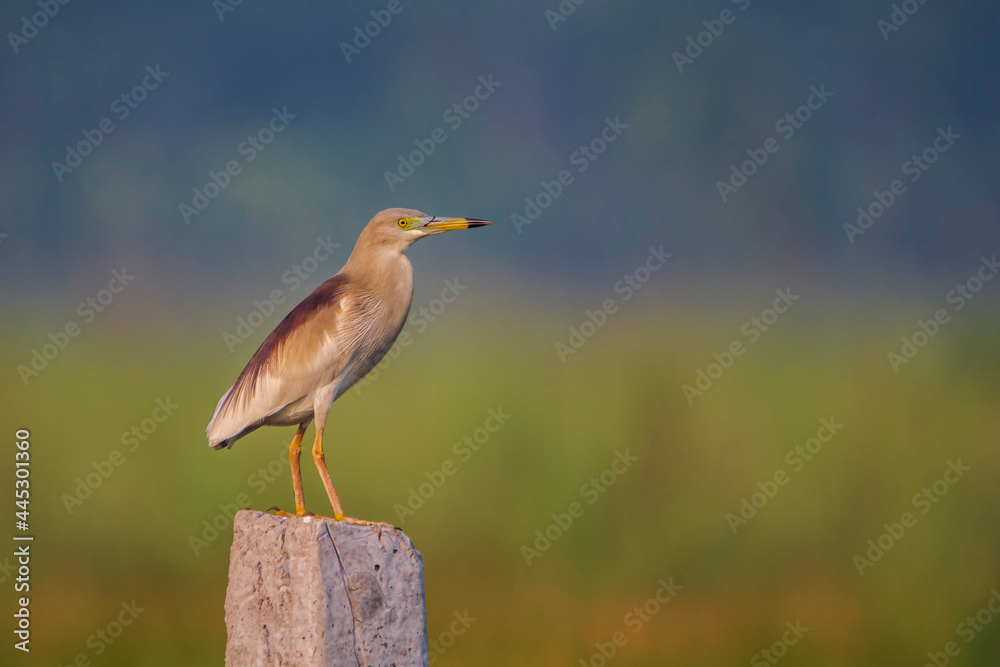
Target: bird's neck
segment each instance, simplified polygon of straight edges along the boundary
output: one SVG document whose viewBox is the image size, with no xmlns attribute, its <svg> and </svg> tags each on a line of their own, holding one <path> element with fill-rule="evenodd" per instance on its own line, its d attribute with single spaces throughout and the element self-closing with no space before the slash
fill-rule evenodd
<svg viewBox="0 0 1000 667">
<path fill-rule="evenodd" d="M 357 247 L 345 265 L 343 271 L 361 287 L 376 293 L 383 294 L 390 291 L 398 291 L 402 293 L 412 293 L 413 282 L 412 265 L 402 252 L 394 249 L 365 249 L 361 253 Z"/>
</svg>

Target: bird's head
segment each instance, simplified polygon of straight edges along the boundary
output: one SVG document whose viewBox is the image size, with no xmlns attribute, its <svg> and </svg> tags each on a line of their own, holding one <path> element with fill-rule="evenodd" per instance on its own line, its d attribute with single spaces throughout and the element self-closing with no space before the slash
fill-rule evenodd
<svg viewBox="0 0 1000 667">
<path fill-rule="evenodd" d="M 359 239 L 359 246 L 363 243 L 373 250 L 396 250 L 403 253 L 413 242 L 425 237 L 453 230 L 477 227 L 493 224 L 485 220 L 467 218 L 433 217 L 413 209 L 393 208 L 381 211 L 371 219 Z"/>
</svg>

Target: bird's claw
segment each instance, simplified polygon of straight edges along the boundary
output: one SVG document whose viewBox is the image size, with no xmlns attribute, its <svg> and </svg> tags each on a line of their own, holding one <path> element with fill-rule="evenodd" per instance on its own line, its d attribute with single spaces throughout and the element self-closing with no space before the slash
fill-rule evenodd
<svg viewBox="0 0 1000 667">
<path fill-rule="evenodd" d="M 316 514 L 309 511 L 304 511 L 300 514 L 292 514 L 284 511 L 275 506 L 271 506 L 265 511 L 269 512 L 273 511 L 275 516 L 279 516 L 285 518 L 314 518 L 328 521 L 341 522 L 353 525 L 369 526 L 378 528 L 384 530 L 397 530 L 397 526 L 384 522 L 365 520 L 343 515 L 331 517 Z"/>
<path fill-rule="evenodd" d="M 282 510 L 275 506 L 271 506 L 265 512 L 269 512 L 273 511 L 276 516 L 287 518 L 293 518 L 299 516 L 315 516 L 313 513 L 306 511 L 300 514 L 293 514 Z"/>
</svg>

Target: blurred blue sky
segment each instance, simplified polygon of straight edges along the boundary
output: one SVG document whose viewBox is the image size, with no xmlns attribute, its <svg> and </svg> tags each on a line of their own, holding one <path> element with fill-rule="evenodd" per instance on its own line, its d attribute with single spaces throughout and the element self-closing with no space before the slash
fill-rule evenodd
<svg viewBox="0 0 1000 667">
<path fill-rule="evenodd" d="M 551 27 L 559 3 L 398 2 L 362 3 L 245 1 L 223 12 L 224 0 L 191 2 L 70 2 L 50 18 L 36 18 L 45 2 L 7 2 L 0 11 L 6 44 L 0 65 L 6 93 L 0 116 L 3 138 L 0 279 L 21 294 L 60 292 L 77 279 L 92 283 L 121 263 L 142 268 L 165 291 L 190 282 L 267 285 L 329 233 L 344 248 L 321 273 L 334 273 L 368 217 L 386 206 L 415 207 L 432 214 L 482 216 L 497 221 L 495 228 L 413 250 L 419 273 L 462 255 L 465 266 L 496 274 L 550 274 L 587 290 L 641 260 L 649 243 L 666 244 L 684 273 L 741 282 L 790 273 L 833 284 L 861 276 L 960 277 L 977 266 L 979 255 L 1000 250 L 996 177 L 1000 103 L 997 7 L 990 3 L 901 3 L 917 11 L 885 38 L 878 21 L 892 21 L 893 3 L 840 2 L 815 6 L 789 2 L 614 3 L 590 0 Z M 898 177 L 907 189 L 870 229 L 850 243 L 843 227 Z M 178 209 L 233 159 L 240 171 L 188 225 Z M 903 164 L 949 127 L 960 136 L 915 183 L 902 174 Z M 772 136 L 779 149 L 724 202 L 717 185 Z M 536 221 L 517 230 L 512 219 L 564 169 L 574 178 Z M 385 176 L 440 127 L 446 137 L 409 177 L 390 190 Z M 629 126 L 583 172 L 570 156 L 598 136 L 609 117 Z M 53 168 L 107 117 L 115 126 L 79 165 L 59 179 Z M 250 163 L 239 146 L 268 125 L 275 108 L 295 116 Z M 833 93 L 788 137 L 774 124 L 806 103 L 814 85 Z M 142 83 L 149 67 L 168 73 L 123 119 L 121 98 Z M 456 128 L 453 107 L 475 94 L 481 76 L 499 83 Z M 346 59 L 344 45 L 381 17 L 377 35 Z M 676 52 L 696 55 L 678 72 Z"/>
</svg>

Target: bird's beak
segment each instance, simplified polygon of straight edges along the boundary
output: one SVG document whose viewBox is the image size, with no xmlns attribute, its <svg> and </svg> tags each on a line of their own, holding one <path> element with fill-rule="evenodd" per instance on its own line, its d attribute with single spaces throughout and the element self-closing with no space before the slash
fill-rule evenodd
<svg viewBox="0 0 1000 667">
<path fill-rule="evenodd" d="M 417 227 L 423 230 L 428 234 L 434 234 L 454 230 L 485 226 L 493 223 L 489 221 L 479 219 L 457 218 L 440 218 L 435 216 L 430 218 L 423 218 L 424 222 Z"/>
</svg>

